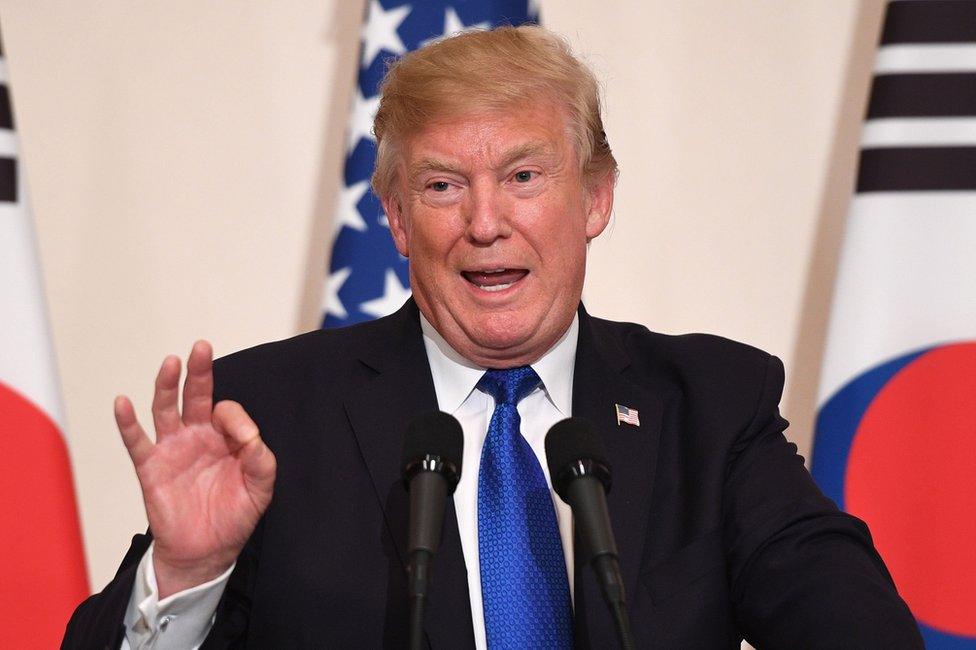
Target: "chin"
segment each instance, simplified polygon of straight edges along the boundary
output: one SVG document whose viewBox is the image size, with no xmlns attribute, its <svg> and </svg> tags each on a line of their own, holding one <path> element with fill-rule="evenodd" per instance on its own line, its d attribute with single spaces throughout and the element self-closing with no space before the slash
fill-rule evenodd
<svg viewBox="0 0 976 650">
<path fill-rule="evenodd" d="M 476 344 L 483 349 L 503 353 L 507 351 L 514 352 L 521 350 L 525 345 L 529 337 L 517 332 L 505 331 L 503 332 L 480 332 L 477 338 L 473 339 Z"/>
<path fill-rule="evenodd" d="M 545 352 L 552 344 L 548 339 L 549 333 L 537 322 L 527 322 L 523 320 L 509 317 L 502 319 L 491 319 L 483 321 L 470 332 L 470 339 L 477 349 L 481 364 L 491 367 L 509 367 L 513 365 L 522 365 L 533 362 Z"/>
<path fill-rule="evenodd" d="M 538 334 L 539 324 L 537 320 L 529 317 L 521 310 L 507 310 L 502 312 L 485 314 L 477 319 L 470 333 L 472 338 L 492 349 L 502 349 L 520 346 Z"/>
</svg>

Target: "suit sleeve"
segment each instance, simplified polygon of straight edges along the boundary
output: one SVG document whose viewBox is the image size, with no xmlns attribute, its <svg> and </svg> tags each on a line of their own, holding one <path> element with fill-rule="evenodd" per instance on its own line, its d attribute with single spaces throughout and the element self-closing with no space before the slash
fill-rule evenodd
<svg viewBox="0 0 976 650">
<path fill-rule="evenodd" d="M 886 567 L 874 547 L 866 524 L 840 510 L 818 490 L 794 446 L 782 434 L 788 423 L 780 415 L 777 406 L 783 389 L 784 373 L 782 364 L 776 357 L 769 358 L 753 421 L 744 429 L 731 450 L 723 507 L 724 534 L 729 554 L 731 588 L 738 624 L 749 642 L 760 648 L 924 648 L 916 623 L 903 600 L 899 597 Z"/>
<path fill-rule="evenodd" d="M 130 546 L 114 578 L 100 593 L 92 595 L 77 608 L 67 625 L 61 648 L 70 649 L 119 648 L 124 636 L 124 617 L 131 595 L 139 562 L 151 543 L 151 537 L 147 534 L 134 536 Z"/>
<path fill-rule="evenodd" d="M 124 617 L 133 589 L 139 564 L 152 541 L 151 534 L 135 536 L 113 580 L 99 593 L 91 596 L 77 608 L 68 623 L 61 647 L 65 649 L 91 650 L 96 649 L 114 650 L 120 647 L 125 635 Z M 214 623 L 200 650 L 209 650 L 240 647 L 245 640 L 250 606 L 250 593 L 253 586 L 253 568 L 256 563 L 255 534 L 239 557 L 218 605 Z M 261 530 L 261 523 L 256 532 Z"/>
</svg>

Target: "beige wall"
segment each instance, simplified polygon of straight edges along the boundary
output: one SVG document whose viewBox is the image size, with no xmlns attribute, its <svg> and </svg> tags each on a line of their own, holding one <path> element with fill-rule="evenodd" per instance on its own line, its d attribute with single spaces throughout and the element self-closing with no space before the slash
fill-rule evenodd
<svg viewBox="0 0 976 650">
<path fill-rule="evenodd" d="M 339 166 L 343 124 L 354 72 L 362 2 L 341 0 L 174 2 L 2 0 L 0 13 L 17 117 L 37 223 L 92 580 L 96 587 L 109 579 L 132 534 L 146 526 L 138 486 L 113 424 L 110 402 L 116 393 L 131 394 L 146 415 L 156 364 L 169 352 L 185 353 L 194 338 L 209 337 L 220 354 L 315 326 Z M 609 137 L 622 167 L 613 230 L 593 245 L 586 296 L 591 311 L 668 332 L 709 331 L 749 342 L 781 356 L 789 368 L 785 412 L 795 423 L 789 434 L 806 452 L 840 225 L 853 178 L 857 133 L 882 6 L 880 0 L 560 1 L 543 2 L 545 24 L 565 34 L 605 80 Z"/>
</svg>

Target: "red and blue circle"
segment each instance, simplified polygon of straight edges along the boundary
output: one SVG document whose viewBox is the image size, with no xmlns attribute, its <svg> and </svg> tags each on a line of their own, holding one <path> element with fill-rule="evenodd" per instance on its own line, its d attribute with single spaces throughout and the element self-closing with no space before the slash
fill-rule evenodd
<svg viewBox="0 0 976 650">
<path fill-rule="evenodd" d="M 928 648 L 976 650 L 976 340 L 930 347 L 895 358 L 860 374 L 831 397 L 819 411 L 811 472 L 823 491 L 845 510 L 866 521 L 900 593 L 912 610 Z"/>
</svg>

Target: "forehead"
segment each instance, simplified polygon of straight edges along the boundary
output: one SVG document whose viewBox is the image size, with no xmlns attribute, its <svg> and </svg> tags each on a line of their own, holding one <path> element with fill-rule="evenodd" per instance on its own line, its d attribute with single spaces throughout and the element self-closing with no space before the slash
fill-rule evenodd
<svg viewBox="0 0 976 650">
<path fill-rule="evenodd" d="M 472 111 L 434 119 L 405 140 L 401 152 L 403 161 L 409 165 L 418 159 L 435 155 L 442 158 L 466 159 L 474 157 L 492 161 L 520 151 L 526 154 L 543 153 L 562 155 L 572 147 L 568 120 L 563 110 L 547 102 L 518 105 L 503 109 Z"/>
</svg>

